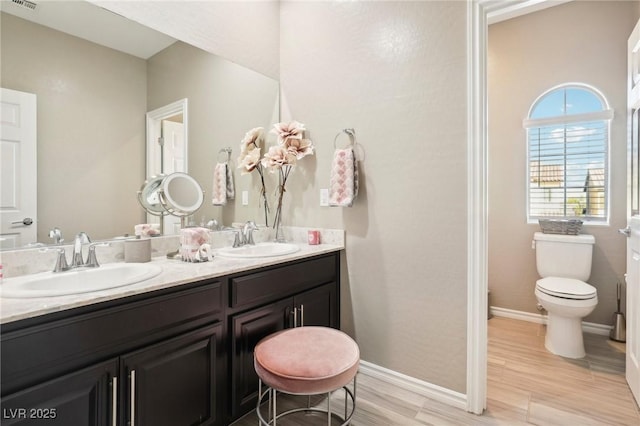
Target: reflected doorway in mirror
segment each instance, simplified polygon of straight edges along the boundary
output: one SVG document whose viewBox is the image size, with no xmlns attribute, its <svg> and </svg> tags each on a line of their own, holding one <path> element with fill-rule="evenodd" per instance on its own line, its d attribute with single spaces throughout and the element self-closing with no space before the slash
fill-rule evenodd
<svg viewBox="0 0 640 426">
<path fill-rule="evenodd" d="M 146 113 L 147 138 L 146 143 L 146 176 L 169 175 L 176 172 L 188 173 L 188 99 L 185 98 Z M 172 215 L 156 216 L 148 215 L 147 219 L 148 223 L 157 223 L 161 220 L 164 234 L 178 234 L 180 223 L 180 219 Z"/>
</svg>

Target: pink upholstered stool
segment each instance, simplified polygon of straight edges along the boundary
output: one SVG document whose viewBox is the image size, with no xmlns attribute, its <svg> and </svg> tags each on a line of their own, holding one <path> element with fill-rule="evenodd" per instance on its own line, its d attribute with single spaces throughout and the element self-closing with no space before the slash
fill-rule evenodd
<svg viewBox="0 0 640 426">
<path fill-rule="evenodd" d="M 259 378 L 259 396 L 256 411 L 261 425 L 275 425 L 278 418 L 301 411 L 327 413 L 328 424 L 331 425 L 332 414 L 330 401 L 331 392 L 343 388 L 345 392 L 343 425 L 349 424 L 355 410 L 356 388 L 356 375 L 359 364 L 359 349 L 354 340 L 344 333 L 333 328 L 308 326 L 284 330 L 262 339 L 256 346 L 254 352 L 254 365 Z M 276 414 L 276 392 L 282 392 L 294 395 L 308 395 L 327 394 L 327 410 L 314 407 L 299 408 Z M 269 395 L 269 410 L 268 421 L 263 417 L 260 407 L 263 399 Z M 348 414 L 348 395 L 352 402 L 352 409 Z M 353 392 L 346 386 L 353 380 Z M 264 383 L 266 390 L 262 390 Z"/>
</svg>

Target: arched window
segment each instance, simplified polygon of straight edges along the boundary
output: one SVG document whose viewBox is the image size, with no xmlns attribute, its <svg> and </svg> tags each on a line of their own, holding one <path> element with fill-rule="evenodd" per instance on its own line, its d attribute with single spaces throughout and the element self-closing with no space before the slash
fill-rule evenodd
<svg viewBox="0 0 640 426">
<path fill-rule="evenodd" d="M 607 222 L 609 206 L 609 168 L 608 164 L 609 140 L 609 128 L 613 113 L 603 95 L 595 89 L 587 85 L 572 83 L 555 87 L 541 95 L 532 105 L 528 119 L 524 120 L 524 126 L 527 130 L 527 166 L 528 186 L 527 209 L 529 222 L 542 218 L 578 218 L 585 221 L 598 222 Z"/>
</svg>

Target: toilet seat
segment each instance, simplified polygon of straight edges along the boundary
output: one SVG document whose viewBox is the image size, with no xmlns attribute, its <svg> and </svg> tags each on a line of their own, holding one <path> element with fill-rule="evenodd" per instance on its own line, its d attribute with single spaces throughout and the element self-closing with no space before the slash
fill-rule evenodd
<svg viewBox="0 0 640 426">
<path fill-rule="evenodd" d="M 581 300 L 591 299 L 597 296 L 597 292 L 596 288 L 582 281 L 576 279 L 555 277 L 548 277 L 538 280 L 536 283 L 536 289 L 545 294 L 566 299 Z"/>
</svg>

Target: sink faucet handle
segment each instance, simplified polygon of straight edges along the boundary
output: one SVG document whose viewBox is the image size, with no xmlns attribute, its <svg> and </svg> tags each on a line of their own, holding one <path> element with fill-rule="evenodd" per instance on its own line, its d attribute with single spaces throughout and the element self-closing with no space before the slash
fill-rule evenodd
<svg viewBox="0 0 640 426">
<path fill-rule="evenodd" d="M 64 248 L 44 248 L 39 251 L 43 252 L 56 251 L 57 255 L 56 263 L 54 267 L 53 272 L 60 272 L 65 271 L 70 269 L 66 259 L 66 254 Z"/>
<path fill-rule="evenodd" d="M 98 247 L 107 247 L 112 245 L 108 242 L 96 242 L 98 243 L 93 243 L 89 245 L 88 254 L 87 260 L 85 264 L 86 267 L 99 267 L 100 265 L 97 260 L 97 258 L 95 252 L 95 248 Z"/>
<path fill-rule="evenodd" d="M 239 247 L 244 244 L 244 243 L 241 230 L 237 229 L 239 230 L 233 230 L 234 232 L 234 237 L 233 248 L 235 248 Z"/>
<path fill-rule="evenodd" d="M 59 248 L 58 253 L 56 264 L 54 268 L 54 272 L 58 272 L 68 270 L 69 268 L 66 258 L 66 254 L 64 248 Z"/>
</svg>

